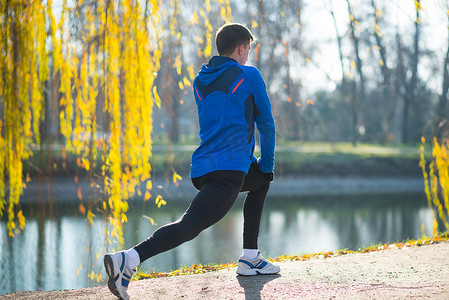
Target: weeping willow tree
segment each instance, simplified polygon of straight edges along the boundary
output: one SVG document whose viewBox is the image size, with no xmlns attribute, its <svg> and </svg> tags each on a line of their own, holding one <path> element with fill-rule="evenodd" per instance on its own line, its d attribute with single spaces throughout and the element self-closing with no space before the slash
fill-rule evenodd
<svg viewBox="0 0 449 300">
<path fill-rule="evenodd" d="M 100 1 L 84 7 L 86 26 L 82 41 L 70 40 L 67 1 L 62 2 L 62 12 L 57 23 L 53 11 L 53 2 L 48 0 L 45 6 L 39 1 L 1 1 L 1 37 L 0 120 L 0 214 L 7 213 L 7 226 L 10 237 L 25 227 L 25 218 L 18 206 L 20 197 L 25 187 L 22 174 L 23 160 L 32 155 L 30 147 L 33 142 L 40 143 L 39 124 L 44 115 L 45 102 L 43 88 L 48 77 L 59 75 L 60 111 L 60 130 L 66 141 L 66 148 L 82 157 L 82 165 L 88 172 L 100 151 L 105 191 L 109 198 L 102 205 L 102 209 L 110 211 L 111 236 L 122 242 L 121 224 L 126 221 L 127 199 L 132 196 L 138 183 L 149 179 L 150 169 L 152 118 L 153 105 L 160 102 L 156 90 L 152 89 L 154 79 L 160 66 L 160 56 L 162 44 L 158 42 L 159 22 L 159 2 L 150 1 L 150 14 L 144 15 L 137 1 Z M 109 120 L 100 126 L 104 128 L 102 136 L 97 133 L 97 118 L 99 114 L 107 115 L 102 119 Z M 92 223 L 93 213 L 89 209 L 88 220 Z M 53 74 L 48 73 L 51 65 Z M 81 0 L 76 5 L 84 5 Z M 48 38 L 46 26 L 50 33 Z"/>
<path fill-rule="evenodd" d="M 60 135 L 64 137 L 65 145 L 63 149 L 78 155 L 78 165 L 90 174 L 91 186 L 98 184 L 102 186 L 105 197 L 91 201 L 87 209 L 83 210 L 89 223 L 93 224 L 95 213 L 101 212 L 109 224 L 106 229 L 107 243 L 116 242 L 119 247 L 123 244 L 122 226 L 127 220 L 128 200 L 137 193 L 147 200 L 151 198 L 152 181 L 150 176 L 153 126 L 152 118 L 154 105 L 160 106 L 161 102 L 155 82 L 162 64 L 171 66 L 181 78 L 177 85 L 182 91 L 193 78 L 193 64 L 184 63 L 181 49 L 173 52 L 173 57 L 162 58 L 163 49 L 169 42 L 182 43 L 181 24 L 176 20 L 182 13 L 180 0 L 172 0 L 164 4 L 159 0 L 138 1 L 134 0 L 68 1 L 33 1 L 11 0 L 0 2 L 1 38 L 0 85 L 0 217 L 6 214 L 8 234 L 12 236 L 23 230 L 26 222 L 19 201 L 29 179 L 23 176 L 23 161 L 32 156 L 31 145 L 40 143 L 40 126 L 45 116 L 46 103 L 50 101 L 58 105 Z M 206 58 L 211 55 L 213 38 L 210 17 L 221 24 L 232 19 L 229 1 L 215 0 L 212 8 L 209 0 L 199 8 L 192 4 L 193 16 L 189 24 L 204 32 L 204 39 L 196 39 L 198 57 Z M 159 195 L 155 201 L 158 206 L 166 203 Z M 93 169 L 101 172 L 95 176 L 97 182 L 93 182 Z M 180 180 L 179 174 L 173 173 L 173 181 Z M 44 88 L 49 85 L 54 91 L 49 91 Z M 195 13 L 198 8 L 201 18 Z"/>
<path fill-rule="evenodd" d="M 127 200 L 135 194 L 138 183 L 148 181 L 147 190 L 151 190 L 150 171 L 152 120 L 153 105 L 161 103 L 153 83 L 160 66 L 160 59 L 162 44 L 158 42 L 158 34 L 162 29 L 157 21 L 160 17 L 158 1 L 151 1 L 149 9 L 152 14 L 145 15 L 137 1 L 100 1 L 92 5 L 87 5 L 83 10 L 87 26 L 83 31 L 84 42 L 79 53 L 70 40 L 64 40 L 64 35 L 57 36 L 52 29 L 52 39 L 61 45 L 62 64 L 59 69 L 61 80 L 60 92 L 64 94 L 60 101 L 60 121 L 61 133 L 65 136 L 67 149 L 81 156 L 81 167 L 89 171 L 100 161 L 104 190 L 108 197 L 101 202 L 101 209 L 110 214 L 108 219 L 113 229 L 107 234 L 123 245 L 122 225 L 126 220 L 128 205 Z M 92 224 L 94 215 L 90 206 L 87 213 L 87 220 Z M 61 17 L 66 15 L 65 5 Z M 99 119 L 104 120 L 98 124 Z M 63 21 L 68 26 L 68 21 Z"/>
<path fill-rule="evenodd" d="M 21 1 L 0 1 L 1 35 L 0 66 L 1 72 L 0 85 L 0 217 L 3 216 L 5 209 L 7 214 L 7 226 L 9 235 L 13 236 L 15 231 L 23 229 L 25 225 L 25 218 L 22 212 L 17 206 L 25 185 L 22 174 L 23 160 L 31 155 L 30 144 L 34 141 L 39 142 L 40 138 L 39 131 L 39 123 L 42 119 L 44 106 L 43 89 L 43 82 L 48 79 L 49 73 L 46 45 L 45 18 L 45 7 L 38 1 L 28 3 Z"/>
</svg>

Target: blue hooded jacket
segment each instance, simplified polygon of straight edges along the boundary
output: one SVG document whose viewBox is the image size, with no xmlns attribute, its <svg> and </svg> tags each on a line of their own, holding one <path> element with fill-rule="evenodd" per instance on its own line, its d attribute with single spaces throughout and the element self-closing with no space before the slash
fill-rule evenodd
<svg viewBox="0 0 449 300">
<path fill-rule="evenodd" d="M 238 64 L 234 59 L 222 56 L 213 56 L 207 64 L 203 65 L 193 84 L 193 90 L 198 110 L 201 143 L 192 155 L 191 170 L 191 178 L 198 177 L 217 170 L 233 170 L 247 172 L 251 163 L 258 160 L 254 157 L 255 137 L 254 139 L 254 127 L 256 123 L 260 136 L 261 157 L 258 161 L 259 169 L 265 173 L 273 172 L 274 162 L 275 136 L 275 128 L 270 102 L 263 79 L 257 68 Z"/>
</svg>

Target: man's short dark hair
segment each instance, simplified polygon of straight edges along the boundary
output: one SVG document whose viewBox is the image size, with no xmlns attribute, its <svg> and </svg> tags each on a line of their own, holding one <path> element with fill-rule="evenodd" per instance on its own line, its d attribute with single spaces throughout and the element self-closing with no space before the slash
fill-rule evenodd
<svg viewBox="0 0 449 300">
<path fill-rule="evenodd" d="M 233 53 L 236 47 L 243 44 L 244 45 L 250 44 L 254 39 L 253 35 L 247 27 L 241 24 L 237 23 L 227 23 L 217 30 L 216 37 L 215 36 L 217 50 L 219 55 L 229 55 Z"/>
</svg>

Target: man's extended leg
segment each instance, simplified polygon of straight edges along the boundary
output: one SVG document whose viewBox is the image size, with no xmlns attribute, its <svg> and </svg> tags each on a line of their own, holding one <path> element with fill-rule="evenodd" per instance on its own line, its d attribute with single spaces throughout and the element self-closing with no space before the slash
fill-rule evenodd
<svg viewBox="0 0 449 300">
<path fill-rule="evenodd" d="M 129 295 L 127 290 L 129 282 L 133 275 L 138 264 L 157 254 L 171 249 L 181 244 L 194 238 L 203 230 L 217 222 L 229 211 L 235 201 L 240 190 L 245 177 L 245 173 L 237 171 L 215 171 L 195 179 L 194 183 L 200 190 L 197 195 L 181 218 L 156 230 L 150 237 L 130 250 L 105 255 L 104 261 L 106 270 L 109 277 L 108 286 L 111 292 L 115 295 L 124 299 L 128 299 Z M 138 257 L 137 261 L 134 265 L 130 263 L 132 259 L 130 252 L 137 253 Z"/>
<path fill-rule="evenodd" d="M 160 228 L 156 231 L 146 240 L 134 247 L 139 254 L 141 262 L 157 254 L 171 249 L 181 244 L 194 238 L 203 230 L 214 224 L 224 217 L 232 206 L 239 193 L 245 173 L 236 171 L 216 171 L 201 177 L 194 182 L 199 185 L 200 190 L 197 195 L 181 218 Z"/>
</svg>

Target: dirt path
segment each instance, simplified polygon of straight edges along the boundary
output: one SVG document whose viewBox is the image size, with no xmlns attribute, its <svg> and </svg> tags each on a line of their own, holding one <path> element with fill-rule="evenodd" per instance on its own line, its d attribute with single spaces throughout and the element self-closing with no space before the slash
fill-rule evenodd
<svg viewBox="0 0 449 300">
<path fill-rule="evenodd" d="M 130 284 L 131 299 L 138 299 L 251 299 L 405 299 L 416 298 L 449 299 L 449 242 L 438 244 L 387 250 L 362 254 L 351 254 L 330 258 L 318 258 L 301 262 L 281 262 L 281 274 L 274 276 L 262 276 L 248 277 L 236 276 L 235 269 L 213 272 L 204 274 L 152 279 L 134 282 Z M 113 299 L 106 286 L 92 288 L 49 292 L 18 292 L 1 296 L 0 299 Z"/>
</svg>

